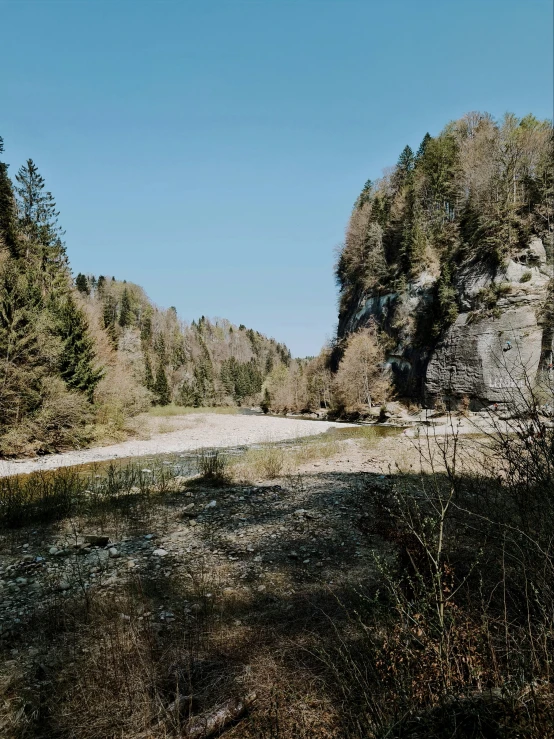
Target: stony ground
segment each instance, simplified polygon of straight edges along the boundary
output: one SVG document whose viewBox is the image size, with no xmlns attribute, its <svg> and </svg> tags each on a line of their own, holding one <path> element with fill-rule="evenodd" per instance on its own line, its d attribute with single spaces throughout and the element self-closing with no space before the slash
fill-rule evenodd
<svg viewBox="0 0 554 739">
<path fill-rule="evenodd" d="M 73 520 L 54 526 L 0 533 L 0 632 L 5 635 L 34 610 L 37 603 L 90 589 L 114 590 L 128 577 L 141 574 L 164 578 L 201 571 L 210 573 L 210 578 L 247 593 L 295 587 L 294 583 L 315 578 L 329 582 L 368 565 L 372 549 L 365 524 L 367 498 L 376 487 L 387 485 L 388 476 L 397 472 L 417 472 L 423 463 L 420 446 L 404 435 L 379 439 L 371 444 L 353 438 L 340 442 L 340 451 L 336 456 L 303 464 L 285 478 L 253 485 L 203 486 L 201 482 L 183 481 L 181 490 L 128 514 L 102 521 Z"/>
<path fill-rule="evenodd" d="M 283 479 L 252 485 L 234 485 L 216 488 L 183 482 L 182 491 L 165 496 L 164 500 L 120 518 L 101 521 L 76 520 L 49 527 L 3 533 L 0 537 L 0 632 L 5 638 L 47 600 L 62 598 L 91 589 L 107 592 L 115 590 L 127 579 L 139 575 L 163 578 L 188 576 L 200 571 L 209 573 L 211 582 L 224 582 L 227 589 L 237 589 L 243 594 L 277 591 L 281 596 L 305 581 L 320 580 L 330 583 L 360 568 L 367 568 L 372 551 L 364 531 L 365 501 L 369 487 L 385 485 L 393 456 L 406 469 L 418 464 L 418 452 L 411 440 L 395 437 L 378 440 L 372 448 L 351 438 L 341 443 L 341 452 L 332 459 L 310 462 Z"/>
<path fill-rule="evenodd" d="M 376 551 L 385 551 L 371 511 L 377 494 L 392 485 L 397 471 L 417 473 L 421 466 L 421 451 L 413 439 L 401 435 L 382 438 L 349 438 L 338 441 L 336 456 L 312 460 L 276 480 L 212 487 L 199 480 L 177 479 L 175 490 L 130 508 L 94 519 L 90 516 L 39 527 L 0 532 L 0 735 L 2 731 L 2 684 L 11 685 L 17 674 L 23 687 L 34 674 L 32 706 L 59 679 L 61 696 L 76 691 L 75 704 L 65 704 L 56 720 L 78 721 L 84 695 L 96 695 L 82 715 L 83 724 L 70 736 L 142 736 L 141 732 L 104 726 L 102 703 L 110 697 L 99 697 L 105 678 L 116 679 L 103 662 L 97 670 L 96 644 L 103 639 L 121 638 L 126 628 L 133 639 L 154 633 L 170 651 L 188 634 L 212 634 L 209 648 L 195 647 L 193 663 L 205 665 L 211 681 L 209 689 L 198 691 L 200 711 L 222 702 L 237 691 L 257 690 L 265 709 L 259 714 L 253 713 L 250 734 L 239 727 L 228 734 L 231 739 L 274 736 L 257 728 L 257 715 L 267 716 L 274 689 L 296 679 L 294 704 L 286 708 L 292 737 L 298 720 L 319 721 L 320 714 L 332 716 L 333 695 L 323 697 L 318 687 L 307 683 L 300 670 L 275 675 L 271 670 L 282 670 L 289 643 L 301 647 L 308 635 L 329 627 L 328 613 L 336 612 L 344 593 L 373 578 Z M 85 612 L 90 601 L 92 613 L 103 612 L 96 633 Z M 320 729 L 297 736 L 340 736 Z M 163 705 L 167 717 L 174 696 L 170 691 Z M 164 725 L 143 737 L 166 736 Z M 176 659 L 162 656 L 163 670 Z M 139 726 L 155 718 L 135 718 Z M 121 716 L 119 704 L 109 710 Z M 315 718 L 306 718 L 313 708 Z"/>
</svg>

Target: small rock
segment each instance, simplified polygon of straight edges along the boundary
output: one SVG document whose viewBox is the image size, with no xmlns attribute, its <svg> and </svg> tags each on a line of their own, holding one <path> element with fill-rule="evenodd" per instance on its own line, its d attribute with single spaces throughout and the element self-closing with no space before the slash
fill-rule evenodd
<svg viewBox="0 0 554 739">
<path fill-rule="evenodd" d="M 104 547 L 108 545 L 109 541 L 109 537 L 104 535 L 88 534 L 90 535 L 84 535 L 84 542 L 92 546 Z"/>
<path fill-rule="evenodd" d="M 59 551 L 59 550 L 56 546 L 52 546 L 49 550 L 49 554 L 52 555 L 56 555 Z"/>
<path fill-rule="evenodd" d="M 215 508 L 217 504 L 217 502 L 216 500 L 212 500 L 204 507 L 209 508 Z"/>
<path fill-rule="evenodd" d="M 152 540 L 154 537 L 154 535 L 152 534 L 148 534 L 144 536 L 144 539 L 148 541 Z"/>
<path fill-rule="evenodd" d="M 259 585 L 257 589 L 258 592 L 264 592 L 266 590 L 266 586 L 264 585 Z"/>
<path fill-rule="evenodd" d="M 156 549 L 152 552 L 153 556 L 162 557 L 164 557 L 168 555 L 168 551 L 162 548 L 158 548 L 160 549 Z"/>
<path fill-rule="evenodd" d="M 110 559 L 111 558 L 116 558 L 120 556 L 120 553 L 116 547 L 111 547 L 108 551 Z"/>
<path fill-rule="evenodd" d="M 59 589 L 63 591 L 66 591 L 70 589 L 70 585 L 67 581 L 63 580 L 59 582 Z"/>
</svg>

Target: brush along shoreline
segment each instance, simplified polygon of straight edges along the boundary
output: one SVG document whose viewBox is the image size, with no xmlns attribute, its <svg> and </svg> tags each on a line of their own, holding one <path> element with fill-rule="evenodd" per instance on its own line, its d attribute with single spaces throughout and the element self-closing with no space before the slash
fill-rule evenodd
<svg viewBox="0 0 554 739">
<path fill-rule="evenodd" d="M 172 422 L 179 425 L 178 430 L 155 434 L 149 439 L 135 439 L 107 446 L 65 452 L 32 459 L 0 461 L 0 477 L 18 474 L 53 470 L 62 467 L 150 455 L 178 453 L 203 448 L 218 448 L 249 445 L 270 442 L 277 442 L 321 434 L 333 428 L 352 426 L 351 424 L 323 421 L 315 421 L 263 416 L 204 414 L 200 413 L 171 418 Z"/>
</svg>

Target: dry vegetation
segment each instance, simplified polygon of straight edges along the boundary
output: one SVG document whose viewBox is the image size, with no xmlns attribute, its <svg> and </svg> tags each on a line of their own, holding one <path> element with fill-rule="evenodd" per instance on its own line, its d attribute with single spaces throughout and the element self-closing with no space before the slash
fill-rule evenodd
<svg viewBox="0 0 554 739">
<path fill-rule="evenodd" d="M 318 412 L 322 409 L 334 416 L 349 416 L 366 413 L 371 406 L 383 404 L 392 394 L 392 388 L 383 339 L 378 332 L 373 323 L 352 334 L 344 344 L 336 373 L 331 372 L 332 354 L 331 349 L 324 349 L 317 358 L 309 360 L 292 360 L 288 367 L 279 364 L 270 374 L 264 383 L 264 398 L 268 408 L 278 412 Z"/>
<path fill-rule="evenodd" d="M 551 686 L 554 563 L 550 549 L 554 510 L 554 437 L 531 402 L 524 427 L 519 420 L 499 427 L 488 438 L 424 437 L 415 442 L 422 468 L 394 468 L 391 451 L 401 438 L 379 442 L 373 429 L 362 428 L 291 445 L 269 444 L 237 458 L 207 449 L 197 459 L 200 476 L 187 482 L 172 465 L 99 469 L 82 478 L 73 471 L 1 481 L 2 537 L 0 544 L 3 563 L 21 561 L 24 543 L 66 538 L 65 555 L 46 556 L 49 562 L 64 562 L 67 589 L 51 588 L 8 622 L 2 613 L 0 727 L 5 737 L 130 737 L 209 737 L 221 730 L 228 739 L 439 737 L 506 739 L 553 736 L 554 700 Z M 381 461 L 386 473 L 338 472 L 338 465 L 297 475 L 303 464 L 352 454 L 352 446 Z M 96 530 L 118 543 L 119 558 L 105 557 L 91 580 L 85 563 L 97 550 L 82 549 L 82 533 Z M 169 555 L 157 558 L 152 547 L 166 547 Z M 158 532 L 150 549 L 144 533 Z"/>
</svg>

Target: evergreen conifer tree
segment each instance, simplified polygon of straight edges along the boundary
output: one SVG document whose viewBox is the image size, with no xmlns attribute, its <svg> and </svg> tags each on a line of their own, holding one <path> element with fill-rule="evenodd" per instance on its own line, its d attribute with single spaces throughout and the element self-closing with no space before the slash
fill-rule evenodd
<svg viewBox="0 0 554 739">
<path fill-rule="evenodd" d="M 116 322 L 117 312 L 117 305 L 115 300 L 112 295 L 107 295 L 103 303 L 103 319 L 104 327 L 113 343 L 117 344 Z"/>
<path fill-rule="evenodd" d="M 27 240 L 26 255 L 28 259 L 32 252 L 37 252 L 43 268 L 51 265 L 60 266 L 67 266 L 67 260 L 65 249 L 61 239 L 64 233 L 58 223 L 59 213 L 56 209 L 56 204 L 51 192 L 45 190 L 45 182 L 31 158 L 19 170 L 16 176 L 17 185 L 15 189 L 18 209 L 20 227 Z"/>
<path fill-rule="evenodd" d="M 128 289 L 124 288 L 122 296 L 121 303 L 119 318 L 119 325 L 122 327 L 126 327 L 131 324 L 132 318 L 131 304 Z"/>
<path fill-rule="evenodd" d="M 150 359 L 146 353 L 144 358 L 145 366 L 145 370 L 144 383 L 147 389 L 153 392 L 155 388 L 155 384 L 151 366 Z"/>
<path fill-rule="evenodd" d="M 427 132 L 424 137 L 420 145 L 416 154 L 415 158 L 416 164 L 424 155 L 428 145 L 432 138 L 428 132 Z"/>
<path fill-rule="evenodd" d="M 413 171 L 415 158 L 411 148 L 408 144 L 403 150 L 399 157 L 393 177 L 393 184 L 396 190 L 400 190 L 409 180 Z"/>
<path fill-rule="evenodd" d="M 140 329 L 141 329 L 141 341 L 145 344 L 150 344 L 152 337 L 152 314 L 150 310 L 147 310 L 142 317 Z"/>
<path fill-rule="evenodd" d="M 154 391 L 156 395 L 156 402 L 158 405 L 165 406 L 171 402 L 171 398 L 169 385 L 163 364 L 162 364 L 161 360 L 158 365 L 154 386 Z"/>
<path fill-rule="evenodd" d="M 369 202 L 373 185 L 372 181 L 368 179 L 365 184 L 359 197 L 358 196 L 357 207 L 360 208 L 366 203 Z"/>
<path fill-rule="evenodd" d="M 85 275 L 81 273 L 79 273 L 76 278 L 75 283 L 76 288 L 81 292 L 88 295 L 90 294 L 90 290 L 87 279 Z"/>
<path fill-rule="evenodd" d="M 59 361 L 59 374 L 70 388 L 84 392 L 91 402 L 94 390 L 104 373 L 95 367 L 95 355 L 93 341 L 89 334 L 87 322 L 83 313 L 78 307 L 72 297 L 68 295 L 58 309 L 59 313 L 58 333 L 62 340 L 63 347 Z"/>
<path fill-rule="evenodd" d="M 0 239 L 7 247 L 11 256 L 17 258 L 19 255 L 19 250 L 20 246 L 17 234 L 17 219 L 15 199 L 12 184 L 7 171 L 9 166 L 0 160 Z M 0 154 L 4 151 L 3 139 L 0 136 Z"/>
</svg>

